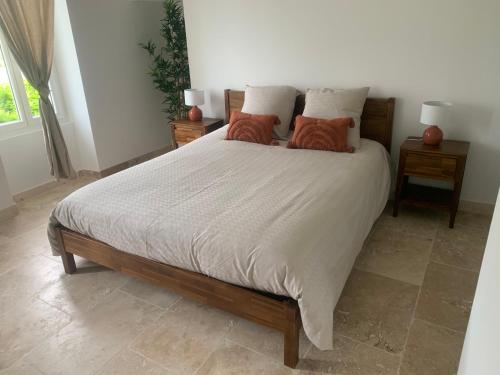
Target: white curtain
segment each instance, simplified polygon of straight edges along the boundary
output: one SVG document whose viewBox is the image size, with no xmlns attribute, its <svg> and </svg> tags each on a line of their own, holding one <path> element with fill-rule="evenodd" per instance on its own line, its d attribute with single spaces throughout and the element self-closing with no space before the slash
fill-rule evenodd
<svg viewBox="0 0 500 375">
<path fill-rule="evenodd" d="M 54 0 L 0 0 L 0 24 L 9 48 L 24 75 L 31 85 L 40 93 L 40 108 L 45 144 L 50 166 L 50 173 L 57 178 L 71 178 L 75 175 L 57 117 L 50 99 L 49 81 L 53 59 L 54 33 Z"/>
</svg>

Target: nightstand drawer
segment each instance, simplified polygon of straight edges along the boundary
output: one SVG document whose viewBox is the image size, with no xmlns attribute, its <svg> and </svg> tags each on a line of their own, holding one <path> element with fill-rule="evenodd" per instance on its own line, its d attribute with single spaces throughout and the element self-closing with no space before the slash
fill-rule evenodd
<svg viewBox="0 0 500 375">
<path fill-rule="evenodd" d="M 410 152 L 407 154 L 404 172 L 407 174 L 426 177 L 431 176 L 443 179 L 451 180 L 454 178 L 456 169 L 456 159 L 447 157 L 426 155 Z"/>
<path fill-rule="evenodd" d="M 224 124 L 222 119 L 205 118 L 200 121 L 191 121 L 187 119 L 179 119 L 171 121 L 170 124 L 172 146 L 174 149 L 191 142 L 219 128 Z"/>
<path fill-rule="evenodd" d="M 175 138 L 177 143 L 188 143 L 196 139 L 201 137 L 203 134 L 201 130 L 195 129 L 188 129 L 176 127 L 174 131 L 175 131 Z"/>
</svg>

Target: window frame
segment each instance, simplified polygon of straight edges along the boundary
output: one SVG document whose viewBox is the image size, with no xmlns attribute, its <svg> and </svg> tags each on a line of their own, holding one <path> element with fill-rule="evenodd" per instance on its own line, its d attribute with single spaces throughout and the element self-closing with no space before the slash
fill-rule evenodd
<svg viewBox="0 0 500 375">
<path fill-rule="evenodd" d="M 22 72 L 9 49 L 2 32 L 0 32 L 0 46 L 13 96 L 20 120 L 7 122 L 0 124 L 0 138 L 2 138 L 33 131 L 41 130 L 41 117 L 32 115 L 25 86 Z M 51 99 L 58 119 L 60 123 L 66 121 L 66 114 L 65 107 L 63 102 L 55 66 L 53 65 L 49 82 Z"/>
</svg>

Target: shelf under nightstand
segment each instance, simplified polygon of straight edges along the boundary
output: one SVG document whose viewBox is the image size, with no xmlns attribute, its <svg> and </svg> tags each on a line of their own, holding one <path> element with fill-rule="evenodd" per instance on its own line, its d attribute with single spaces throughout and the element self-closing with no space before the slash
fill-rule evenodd
<svg viewBox="0 0 500 375">
<path fill-rule="evenodd" d="M 453 192 L 452 190 L 408 183 L 403 191 L 400 199 L 400 203 L 406 203 L 416 207 L 429 208 L 435 208 L 443 210 L 448 210 L 452 207 Z"/>
</svg>

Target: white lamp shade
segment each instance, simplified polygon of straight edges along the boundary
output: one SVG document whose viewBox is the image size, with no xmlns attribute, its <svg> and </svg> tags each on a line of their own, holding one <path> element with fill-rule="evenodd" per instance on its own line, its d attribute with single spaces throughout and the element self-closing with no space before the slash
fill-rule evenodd
<svg viewBox="0 0 500 375">
<path fill-rule="evenodd" d="M 203 90 L 193 89 L 187 89 L 184 91 L 185 103 L 186 105 L 191 106 L 203 105 L 204 103 L 204 92 Z"/>
<path fill-rule="evenodd" d="M 438 101 L 427 101 L 422 104 L 420 123 L 427 125 L 437 125 L 441 127 L 448 124 L 451 112 L 452 103 L 448 102 Z"/>
</svg>

